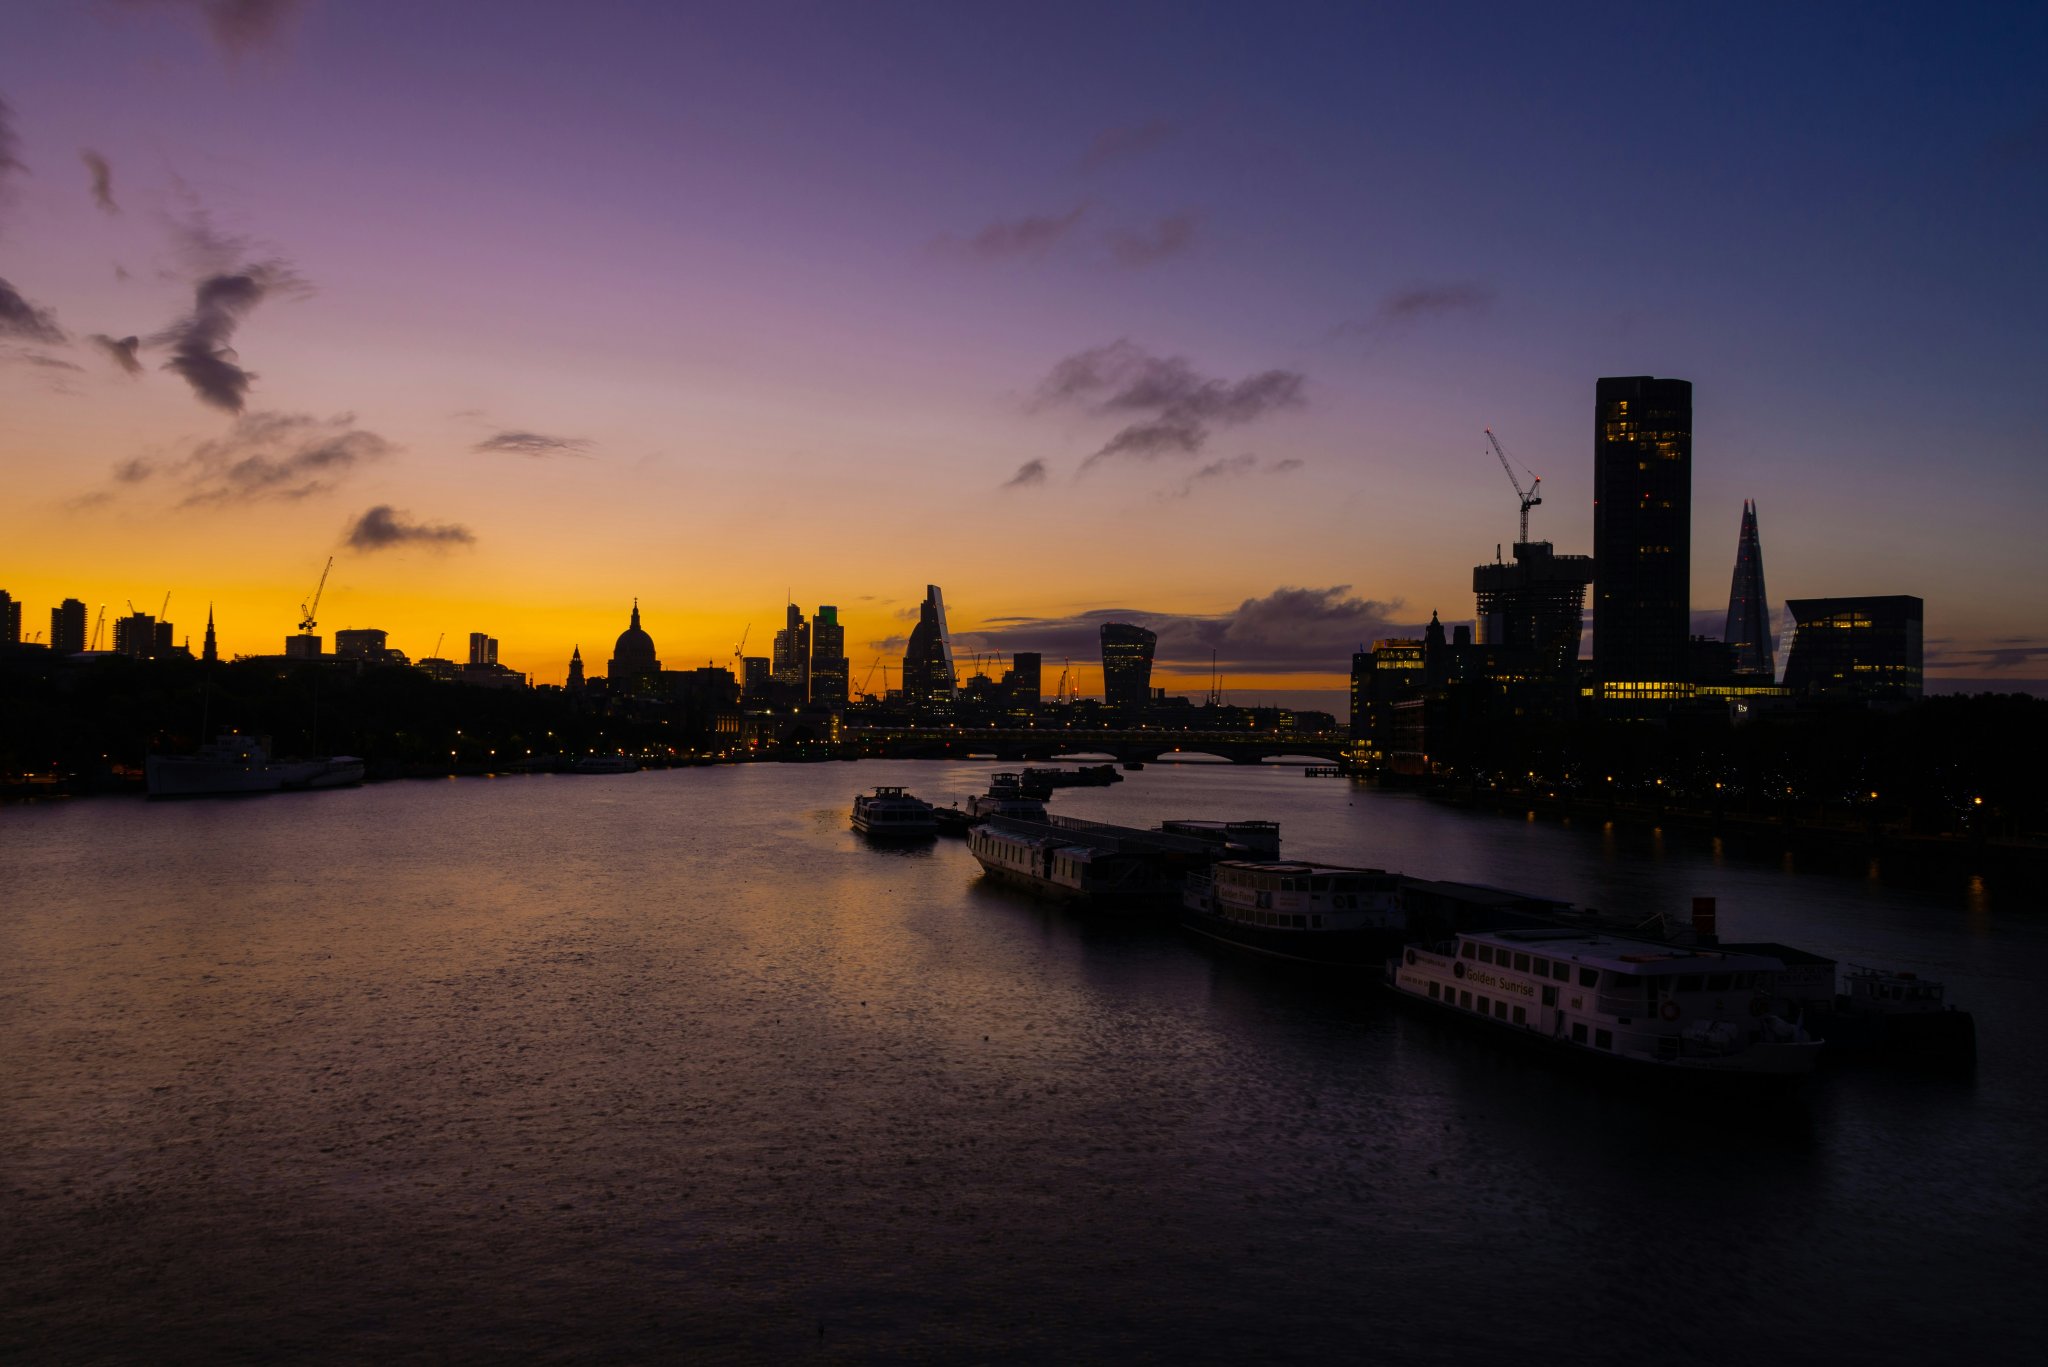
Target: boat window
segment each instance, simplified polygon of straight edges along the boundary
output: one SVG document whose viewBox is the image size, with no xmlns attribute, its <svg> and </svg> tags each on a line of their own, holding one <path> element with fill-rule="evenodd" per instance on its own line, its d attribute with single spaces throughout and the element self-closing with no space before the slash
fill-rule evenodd
<svg viewBox="0 0 2048 1367">
<path fill-rule="evenodd" d="M 1494 963 L 1494 953 L 1492 945 L 1480 944 L 1478 951 L 1478 958 L 1481 963 Z"/>
<path fill-rule="evenodd" d="M 1490 1013 L 1491 1005 L 1491 999 L 1485 995 L 1479 995 L 1476 1000 L 1476 1009 L 1480 1015 L 1486 1015 Z"/>
<path fill-rule="evenodd" d="M 1530 956 L 1523 953 L 1515 953 L 1513 966 L 1517 971 L 1526 972 L 1530 970 Z"/>
<path fill-rule="evenodd" d="M 1323 925 L 1323 916 L 1317 915 L 1312 918 L 1312 927 L 1320 929 Z"/>
<path fill-rule="evenodd" d="M 1587 1044 L 1587 1027 L 1582 1023 L 1574 1023 L 1572 1027 L 1572 1036 L 1573 1042 L 1582 1045 Z"/>
<path fill-rule="evenodd" d="M 1470 1008 L 1471 1004 L 1471 993 L 1468 991 L 1460 991 L 1458 995 L 1459 997 L 1459 1005 L 1464 1008 Z"/>
<path fill-rule="evenodd" d="M 1699 992 L 1702 987 L 1702 975 L 1681 975 L 1677 981 L 1676 991 L 1683 992 Z"/>
<path fill-rule="evenodd" d="M 1591 988 L 1596 985 L 1598 978 L 1598 971 L 1592 968 L 1582 967 L 1579 971 L 1578 983 L 1582 988 Z"/>
<path fill-rule="evenodd" d="M 1427 996 L 1434 1001 L 1440 997 L 1440 984 L 1433 981 L 1428 984 Z"/>
<path fill-rule="evenodd" d="M 1303 915 L 1295 915 L 1291 917 L 1292 925 L 1296 928 L 1306 928 L 1306 924 L 1307 918 Z"/>
<path fill-rule="evenodd" d="M 1612 1036 L 1610 1031 L 1603 1029 L 1595 1030 L 1594 1037 L 1595 1046 L 1602 1049 L 1612 1049 Z"/>
<path fill-rule="evenodd" d="M 1708 975 L 1706 981 L 1706 989 L 1711 992 L 1724 992 L 1729 991 L 1732 983 L 1732 974 L 1718 974 Z"/>
<path fill-rule="evenodd" d="M 1504 1000 L 1497 1000 L 1494 1004 L 1493 1013 L 1496 1019 L 1505 1020 L 1508 1015 L 1508 1003 Z"/>
<path fill-rule="evenodd" d="M 1542 990 L 1542 1005 L 1546 1007 L 1556 1007 L 1558 999 L 1558 993 L 1555 986 L 1545 986 Z"/>
<path fill-rule="evenodd" d="M 1571 968 L 1569 964 L 1563 961 L 1553 961 L 1551 965 L 1551 976 L 1558 981 L 1569 982 L 1571 977 Z"/>
<path fill-rule="evenodd" d="M 1469 941 L 1462 944 L 1461 952 L 1462 957 L 1469 959 L 1475 958 L 1477 953 L 1477 948 L 1474 943 Z"/>
<path fill-rule="evenodd" d="M 1513 1023 L 1519 1026 L 1526 1025 L 1526 1009 L 1522 1006 L 1518 1005 L 1513 1008 Z"/>
</svg>

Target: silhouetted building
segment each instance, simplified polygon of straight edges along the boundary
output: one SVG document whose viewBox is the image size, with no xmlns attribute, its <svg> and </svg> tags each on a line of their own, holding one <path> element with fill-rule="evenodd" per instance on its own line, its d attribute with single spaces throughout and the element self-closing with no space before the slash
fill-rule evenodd
<svg viewBox="0 0 2048 1367">
<path fill-rule="evenodd" d="M 769 699 L 773 678 L 771 660 L 767 657 L 743 657 L 743 696 L 749 703 L 764 703 Z"/>
<path fill-rule="evenodd" d="M 1739 674 L 1768 677 L 1775 676 L 1775 652 L 1754 501 L 1745 500 L 1723 640 L 1736 649 L 1735 669 Z"/>
<path fill-rule="evenodd" d="M 481 632 L 471 632 L 468 639 L 468 665 L 494 665 L 498 663 L 498 641 Z M 337 653 L 340 653 L 339 644 L 337 640 Z"/>
<path fill-rule="evenodd" d="M 1600 378 L 1596 395 L 1594 668 L 1603 701 L 1661 701 L 1688 696 L 1690 517 L 1692 410 L 1690 381 L 1648 377 Z"/>
<path fill-rule="evenodd" d="M 317 659 L 322 656 L 324 638 L 318 634 L 301 632 L 286 638 L 284 655 L 289 659 Z"/>
<path fill-rule="evenodd" d="M 941 590 L 935 585 L 928 585 L 917 625 L 913 628 L 903 660 L 902 687 L 904 698 L 915 707 L 949 706 L 953 703 L 957 685 L 954 655 L 950 640 Z"/>
<path fill-rule="evenodd" d="M 202 660 L 207 663 L 215 663 L 219 659 L 212 604 L 209 603 L 207 623 L 203 643 Z"/>
<path fill-rule="evenodd" d="M 388 633 L 380 629 L 342 629 L 335 634 L 334 656 L 376 664 L 408 664 L 402 653 L 394 651 L 388 647 Z M 495 640 L 490 643 L 492 662 L 495 662 Z"/>
<path fill-rule="evenodd" d="M 584 666 L 580 653 L 580 645 L 572 647 L 572 656 L 568 668 L 565 690 L 571 693 L 580 693 L 586 690 L 587 685 Z"/>
<path fill-rule="evenodd" d="M 1515 544 L 1514 562 L 1477 566 L 1474 571 L 1474 589 L 1477 602 L 1478 643 L 1525 653 L 1532 674 L 1575 685 L 1586 588 L 1595 578 L 1593 557 L 1577 555 L 1557 556 L 1548 541 Z"/>
<path fill-rule="evenodd" d="M 1154 631 L 1129 623 L 1104 623 L 1100 629 L 1105 702 L 1110 708 L 1143 709 L 1152 699 L 1151 674 L 1157 637 Z"/>
<path fill-rule="evenodd" d="M 616 640 L 613 655 L 607 666 L 607 683 L 614 697 L 624 695 L 650 687 L 661 673 L 661 664 L 651 637 L 641 628 L 639 608 L 635 597 L 629 626 Z"/>
<path fill-rule="evenodd" d="M 1350 731 L 1352 739 L 1385 747 L 1389 739 L 1388 710 L 1392 703 L 1423 688 L 1428 680 L 1425 639 L 1417 638 L 1387 638 L 1374 642 L 1372 650 L 1355 653 L 1352 658 Z M 1433 615 L 1433 625 L 1441 644 L 1442 627 Z"/>
<path fill-rule="evenodd" d="M 809 700 L 811 661 L 810 632 L 799 609 L 792 603 L 786 606 L 786 626 L 775 634 L 773 648 L 773 675 L 783 695 L 780 700 L 790 705 L 801 706 Z"/>
<path fill-rule="evenodd" d="M 1898 595 L 1791 600 L 1787 603 L 1795 625 L 1784 682 L 1787 691 L 1803 695 L 1917 699 L 1923 693 L 1923 600 L 1913 596 Z"/>
<path fill-rule="evenodd" d="M 5 591 L 0 591 L 0 649 L 19 645 L 21 641 L 21 606 Z"/>
<path fill-rule="evenodd" d="M 82 601 L 68 598 L 51 611 L 50 645 L 53 652 L 59 654 L 74 654 L 84 652 L 88 645 L 87 635 L 86 606 Z"/>
<path fill-rule="evenodd" d="M 821 605 L 812 618 L 810 628 L 809 700 L 836 711 L 842 711 L 848 699 L 849 663 L 844 652 L 844 627 L 838 622 L 836 606 Z"/>
<path fill-rule="evenodd" d="M 158 624 L 154 616 L 140 612 L 116 619 L 114 625 L 113 648 L 116 653 L 137 659 L 155 658 L 159 653 Z"/>
<path fill-rule="evenodd" d="M 1042 656 L 1036 652 L 1013 653 L 1011 669 L 1004 674 L 1002 682 L 1003 706 L 1012 712 L 1036 712 L 1042 703 Z"/>
</svg>

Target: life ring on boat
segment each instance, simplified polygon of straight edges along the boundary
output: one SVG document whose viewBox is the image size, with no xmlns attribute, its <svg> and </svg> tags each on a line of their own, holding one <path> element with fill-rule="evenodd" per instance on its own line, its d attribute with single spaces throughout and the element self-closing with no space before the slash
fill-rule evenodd
<svg viewBox="0 0 2048 1367">
<path fill-rule="evenodd" d="M 1405 963 L 1409 966 L 1413 966 L 1416 962 L 1416 956 L 1414 951 L 1411 949 L 1405 952 Z"/>
<path fill-rule="evenodd" d="M 1466 967 L 1462 960 L 1454 962 L 1453 972 L 1455 977 L 1461 979 L 1466 976 Z"/>
<path fill-rule="evenodd" d="M 1660 1008 L 1660 1015 L 1665 1021 L 1670 1022 L 1678 1020 L 1681 1014 L 1680 1006 L 1674 1001 L 1666 1000 Z"/>
</svg>

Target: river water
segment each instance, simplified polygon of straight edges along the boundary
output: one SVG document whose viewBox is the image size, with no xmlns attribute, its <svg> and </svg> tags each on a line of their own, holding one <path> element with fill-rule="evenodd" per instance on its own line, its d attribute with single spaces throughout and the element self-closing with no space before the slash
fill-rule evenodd
<svg viewBox="0 0 2048 1367">
<path fill-rule="evenodd" d="M 1797 1100 L 1706 1107 L 1640 1099 L 1401 1012 L 1364 985 L 1308 979 L 1206 950 L 1167 927 L 1101 923 L 982 884 L 963 843 L 876 850 L 846 827 L 853 792 L 876 782 L 964 798 L 994 765 L 872 762 L 427 782 L 220 803 L 81 802 L 0 810 L 0 1358 L 17 1361 L 689 1358 L 693 1361 L 1499 1361 L 1615 1363 L 2034 1361 L 2042 1338 L 2048 1069 L 2040 1004 L 2048 931 L 2039 891 L 1736 856 L 1705 838 L 1621 833 L 1458 811 L 1289 770 L 1154 765 L 1109 790 L 1062 790 L 1053 809 L 1146 825 L 1173 816 L 1276 818 L 1287 852 L 1680 914 L 1695 893 L 1718 896 L 1723 933 L 1933 974 L 1978 1018 L 1981 1064 L 1965 1081 L 1864 1070 L 1824 1075 Z"/>
</svg>

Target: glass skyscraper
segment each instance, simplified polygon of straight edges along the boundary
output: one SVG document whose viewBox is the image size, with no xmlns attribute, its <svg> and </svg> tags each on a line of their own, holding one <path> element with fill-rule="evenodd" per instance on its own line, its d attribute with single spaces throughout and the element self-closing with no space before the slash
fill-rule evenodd
<svg viewBox="0 0 2048 1367">
<path fill-rule="evenodd" d="M 1775 654 L 1754 501 L 1745 500 L 1723 640 L 1735 649 L 1737 673 L 1772 678 L 1775 673 Z"/>
<path fill-rule="evenodd" d="M 1143 708 L 1151 700 L 1151 673 L 1157 637 L 1153 631 L 1133 624 L 1105 622 L 1100 629 L 1105 701 L 1112 708 Z"/>
<path fill-rule="evenodd" d="M 1598 379 L 1596 392 L 1593 658 L 1602 699 L 1627 701 L 1682 697 L 1689 693 L 1690 476 L 1692 448 L 1692 387 L 1689 381 L 1641 376 Z"/>
</svg>

